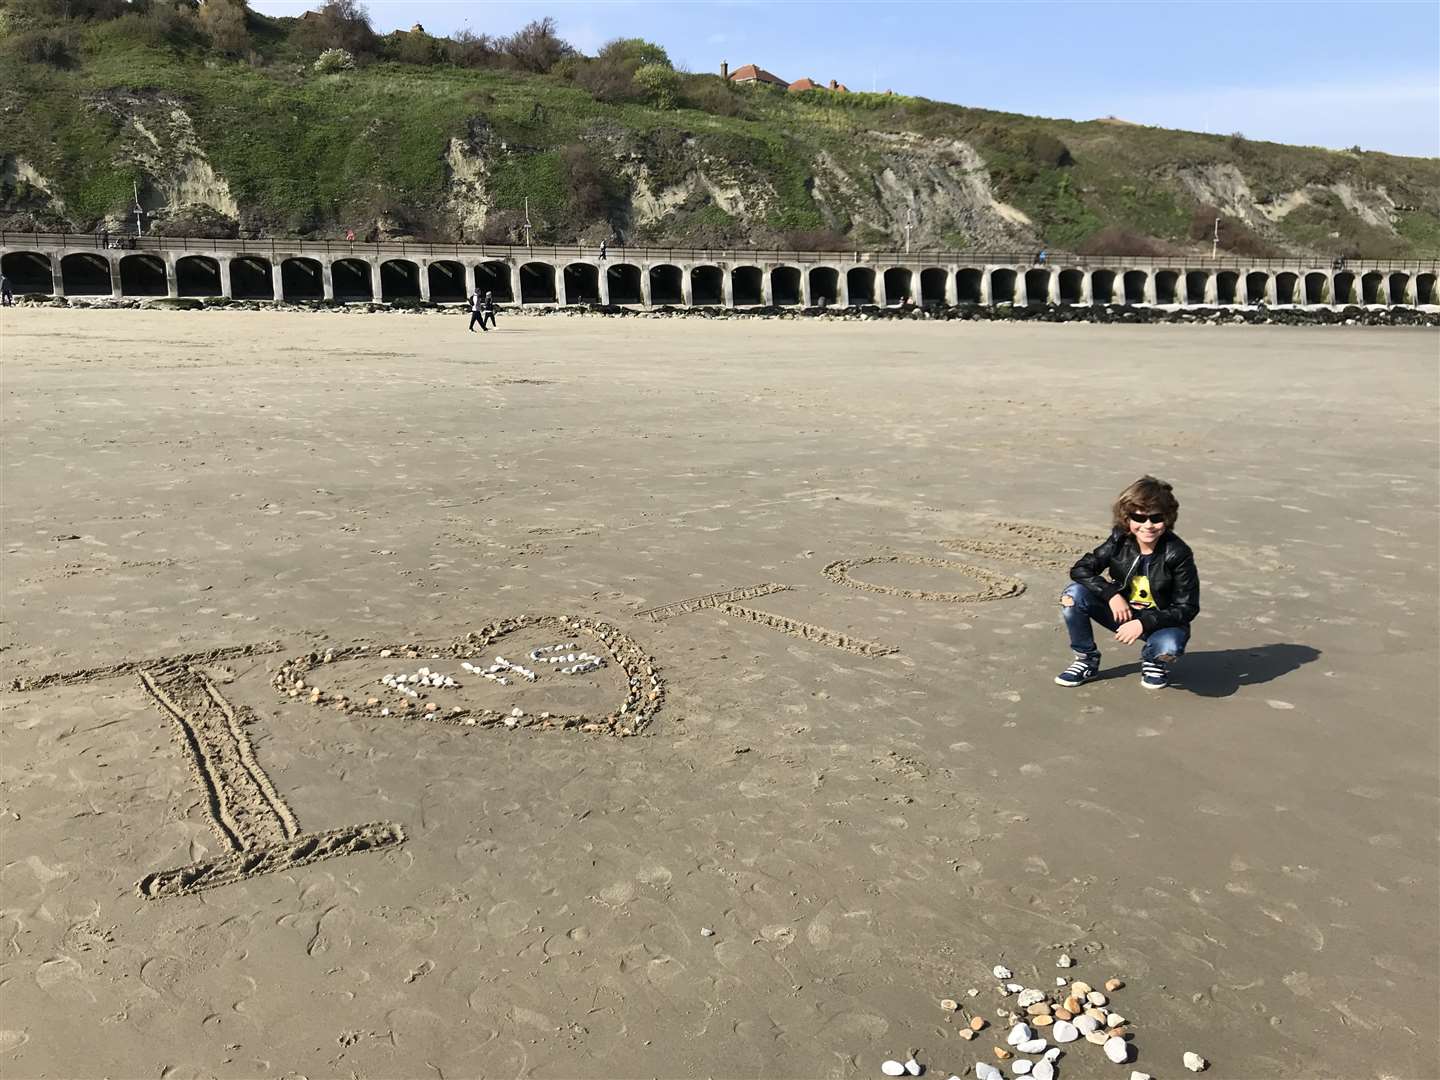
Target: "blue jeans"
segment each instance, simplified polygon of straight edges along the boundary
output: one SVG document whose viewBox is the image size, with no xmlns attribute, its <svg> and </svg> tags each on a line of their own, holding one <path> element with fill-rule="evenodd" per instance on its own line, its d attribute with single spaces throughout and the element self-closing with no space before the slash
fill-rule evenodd
<svg viewBox="0 0 1440 1080">
<path fill-rule="evenodd" d="M 1069 635 L 1071 649 L 1079 656 L 1097 656 L 1099 652 L 1094 639 L 1091 623 L 1095 622 L 1113 633 L 1118 627 L 1107 604 L 1078 583 L 1071 583 L 1062 594 L 1074 603 L 1061 606 L 1062 617 Z M 1187 625 L 1178 627 L 1163 627 L 1141 637 L 1145 643 L 1141 654 L 1142 660 L 1151 661 L 1177 658 L 1183 654 L 1190 635 L 1190 629 Z"/>
</svg>

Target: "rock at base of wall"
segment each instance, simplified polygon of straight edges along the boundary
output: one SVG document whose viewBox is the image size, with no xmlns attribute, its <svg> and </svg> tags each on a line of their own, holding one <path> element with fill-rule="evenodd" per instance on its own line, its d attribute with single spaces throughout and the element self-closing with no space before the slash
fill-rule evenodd
<svg viewBox="0 0 1440 1080">
<path fill-rule="evenodd" d="M 161 297 L 145 301 L 143 305 L 147 308 L 162 310 L 198 310 L 204 307 L 204 303 L 201 299 L 193 297 Z"/>
</svg>

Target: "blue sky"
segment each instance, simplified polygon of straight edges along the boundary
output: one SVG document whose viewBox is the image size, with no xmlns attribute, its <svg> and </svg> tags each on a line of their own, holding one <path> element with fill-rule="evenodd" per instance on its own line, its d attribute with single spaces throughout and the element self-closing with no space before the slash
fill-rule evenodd
<svg viewBox="0 0 1440 1080">
<path fill-rule="evenodd" d="M 588 53 L 615 36 L 641 36 L 664 45 L 675 63 L 697 72 L 754 62 L 790 80 L 837 78 L 854 89 L 887 88 L 950 102 L 1036 115 L 1086 119 L 1112 115 L 1142 123 L 1327 147 L 1359 146 L 1401 154 L 1440 156 L 1440 1 L 1303 2 L 996 3 L 772 0 L 550 2 L 371 2 L 367 4 L 373 23 L 382 32 L 420 22 L 433 34 L 447 34 L 467 25 L 475 33 L 504 34 L 547 13 L 556 19 L 562 36 Z M 252 0 L 252 7 L 273 14 L 297 14 L 316 3 Z"/>
</svg>

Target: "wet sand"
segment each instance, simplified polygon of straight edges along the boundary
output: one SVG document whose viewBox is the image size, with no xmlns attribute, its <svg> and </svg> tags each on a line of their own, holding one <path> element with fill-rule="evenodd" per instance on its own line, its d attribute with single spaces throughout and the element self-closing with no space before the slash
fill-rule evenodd
<svg viewBox="0 0 1440 1080">
<path fill-rule="evenodd" d="M 1134 1024 L 1137 1060 L 1123 1070 L 1081 1041 L 1059 1063 L 1062 1078 L 1184 1075 L 1182 1051 L 1200 1051 L 1216 1077 L 1436 1077 L 1440 955 L 1437 855 L 1437 340 L 1434 331 L 506 318 L 483 338 L 456 316 L 6 310 L 0 318 L 4 544 L 0 674 L 33 685 L 0 694 L 0 1073 L 7 1077 L 879 1076 L 879 1062 L 914 1052 L 941 1078 L 991 1056 L 1004 1031 L 961 1042 L 964 1017 L 1002 1009 L 990 968 L 1004 962 L 1028 985 L 1052 987 L 1061 950 L 1090 983 L 1125 979 L 1114 1006 Z M 1113 493 L 1147 469 L 1174 482 L 1203 579 L 1202 613 L 1174 689 L 1143 692 L 1134 649 L 1108 643 L 1104 679 L 1068 692 L 1050 681 L 1069 660 L 1056 605 L 1076 536 L 1099 539 Z M 459 668 L 572 639 L 606 655 L 600 671 L 496 684 Z M 377 678 L 426 665 L 463 683 L 404 703 Z M 144 899 L 136 883 L 175 868 L 193 887 Z M 482 646 L 464 636 L 527 613 L 584 620 L 510 625 Z M 264 648 L 166 665 L 160 658 L 265 643 Z M 41 675 L 103 669 L 34 688 Z"/>
</svg>

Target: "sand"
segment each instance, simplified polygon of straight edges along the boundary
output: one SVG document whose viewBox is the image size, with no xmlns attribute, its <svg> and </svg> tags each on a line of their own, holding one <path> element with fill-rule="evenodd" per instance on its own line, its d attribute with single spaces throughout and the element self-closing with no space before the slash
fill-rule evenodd
<svg viewBox="0 0 1440 1080">
<path fill-rule="evenodd" d="M 995 1027 L 968 1044 L 956 1034 L 972 1010 L 996 1019 L 995 963 L 1048 987 L 1064 950 L 1084 980 L 1125 979 L 1114 1005 L 1134 1023 L 1137 1067 L 1163 1080 L 1195 1049 L 1218 1077 L 1436 1077 L 1437 926 L 1437 334 L 1408 330 L 511 318 L 482 338 L 458 316 L 8 310 L 3 317 L 3 609 L 0 706 L 0 1076 L 13 1077 L 877 1076 L 881 1060 L 916 1053 L 940 1078 L 991 1057 Z M 1099 539 L 1113 493 L 1147 469 L 1175 483 L 1204 586 L 1192 647 L 1170 691 L 1141 690 L 1135 649 L 1108 643 L 1102 680 L 1067 692 L 1050 681 L 1068 661 L 1056 603 L 1075 544 Z M 460 671 L 460 659 L 512 659 L 575 639 L 606 657 L 599 671 L 498 683 Z M 411 703 L 375 680 L 425 666 L 463 677 Z M 1082 1041 L 1060 1063 L 1064 1080 L 1129 1075 Z"/>
</svg>

